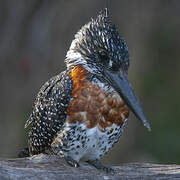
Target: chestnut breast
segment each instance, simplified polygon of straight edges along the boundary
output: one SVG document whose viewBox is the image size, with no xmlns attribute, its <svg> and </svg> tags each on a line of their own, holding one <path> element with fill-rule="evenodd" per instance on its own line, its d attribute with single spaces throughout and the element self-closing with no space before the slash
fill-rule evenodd
<svg viewBox="0 0 180 180">
<path fill-rule="evenodd" d="M 99 87 L 98 84 L 95 84 L 87 80 L 87 78 L 89 74 L 89 72 L 85 70 L 82 66 L 77 66 L 71 71 L 70 75 L 73 81 L 73 91 L 72 89 L 73 98 L 72 102 L 70 104 L 69 108 L 67 110 L 68 115 L 67 118 L 67 122 L 70 123 L 75 123 L 77 122 L 85 124 L 87 128 L 92 128 L 96 126 L 98 127 L 100 131 L 104 132 L 106 127 L 110 127 L 113 123 L 117 125 L 118 126 L 122 126 L 123 123 L 126 118 L 128 118 L 129 114 L 129 110 L 127 106 L 119 95 L 115 92 L 109 92 L 105 91 L 105 89 Z"/>
</svg>

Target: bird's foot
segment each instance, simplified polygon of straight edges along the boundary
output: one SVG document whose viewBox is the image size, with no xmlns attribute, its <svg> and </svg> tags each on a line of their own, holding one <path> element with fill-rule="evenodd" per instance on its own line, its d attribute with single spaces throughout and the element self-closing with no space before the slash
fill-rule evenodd
<svg viewBox="0 0 180 180">
<path fill-rule="evenodd" d="M 78 162 L 73 159 L 69 156 L 65 156 L 64 158 L 67 163 L 68 164 L 73 167 L 79 167 L 79 166 Z"/>
<path fill-rule="evenodd" d="M 29 157 L 30 156 L 29 151 L 29 149 L 27 148 L 25 148 L 21 150 L 18 155 L 19 158 Z"/>
<path fill-rule="evenodd" d="M 98 160 L 91 160 L 93 161 L 90 160 L 86 162 L 89 163 L 89 164 L 94 166 L 96 168 L 100 170 L 102 170 L 106 172 L 106 173 L 110 173 L 114 174 L 115 172 L 116 171 L 112 168 L 104 165 Z"/>
</svg>

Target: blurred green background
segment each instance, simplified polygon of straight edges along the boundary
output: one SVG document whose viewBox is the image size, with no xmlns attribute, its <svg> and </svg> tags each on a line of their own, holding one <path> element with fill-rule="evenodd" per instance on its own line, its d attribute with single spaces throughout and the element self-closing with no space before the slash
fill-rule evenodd
<svg viewBox="0 0 180 180">
<path fill-rule="evenodd" d="M 180 95 L 179 95 L 180 83 L 180 1 L 176 0 L 153 0 L 149 1 L 137 0 L 111 0 L 110 6 L 111 18 L 113 22 L 119 30 L 120 34 L 126 39 L 128 45 L 131 62 L 129 73 L 129 78 L 139 98 L 152 127 L 152 132 L 149 133 L 137 119 L 131 114 L 128 124 L 120 141 L 104 159 L 105 163 L 109 163 L 117 164 L 121 162 L 145 162 L 168 163 L 180 163 L 180 123 L 179 119 L 180 115 Z M 1 0 L 0 3 L 0 157 L 16 157 L 18 152 L 26 145 L 27 139 L 27 135 L 23 127 L 31 111 L 31 107 L 37 93 L 42 84 L 51 77 L 62 71 L 65 67 L 64 60 L 66 53 L 75 34 L 80 27 L 89 21 L 91 17 L 96 17 L 97 13 L 105 6 L 105 0 L 32 0 Z"/>
</svg>

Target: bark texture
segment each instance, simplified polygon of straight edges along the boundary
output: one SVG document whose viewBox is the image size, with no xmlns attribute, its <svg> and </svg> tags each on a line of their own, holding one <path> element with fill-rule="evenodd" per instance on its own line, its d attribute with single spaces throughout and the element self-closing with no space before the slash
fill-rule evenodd
<svg viewBox="0 0 180 180">
<path fill-rule="evenodd" d="M 141 163 L 134 163 L 122 164 L 118 166 L 113 166 L 116 171 L 115 175 L 105 173 L 99 170 L 97 170 L 93 167 L 85 163 L 80 163 L 80 168 L 74 168 L 67 165 L 65 161 L 61 158 L 57 156 L 53 156 L 41 154 L 30 158 L 12 159 L 0 159 L 0 179 L 4 180 L 5 179 L 19 179 L 27 180 L 32 179 L 49 179 L 54 180 L 58 179 L 65 180 L 80 180 L 84 179 L 89 180 L 108 180 L 112 179 L 116 180 L 123 179 L 151 179 L 155 180 L 168 179 L 180 179 L 180 165 L 176 165 L 172 164 L 168 165 L 159 164 Z"/>
</svg>

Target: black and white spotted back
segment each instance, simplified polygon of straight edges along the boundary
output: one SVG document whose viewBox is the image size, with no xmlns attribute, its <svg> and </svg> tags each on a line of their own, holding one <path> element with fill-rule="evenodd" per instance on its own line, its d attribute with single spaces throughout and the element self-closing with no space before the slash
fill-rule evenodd
<svg viewBox="0 0 180 180">
<path fill-rule="evenodd" d="M 28 141 L 29 149 L 31 155 L 36 154 L 43 152 L 47 149 L 49 149 L 50 145 L 55 137 L 56 137 L 58 131 L 60 130 L 66 119 L 67 113 L 67 109 L 70 101 L 72 97 L 72 81 L 70 76 L 68 76 L 68 71 L 65 71 L 60 74 L 52 78 L 43 85 L 38 94 L 33 106 L 33 111 L 25 125 L 25 129 L 29 126 L 31 126 L 30 128 Z"/>
</svg>

